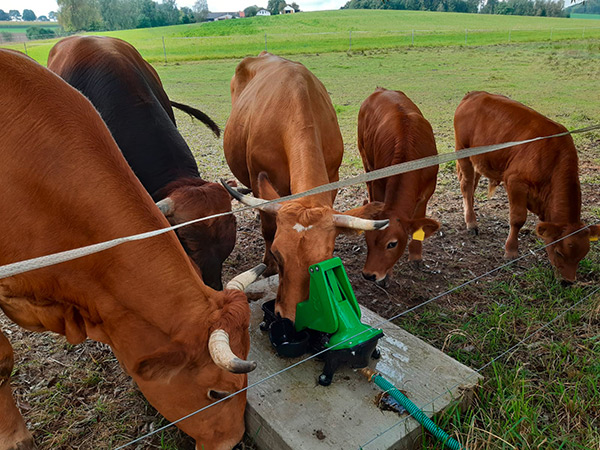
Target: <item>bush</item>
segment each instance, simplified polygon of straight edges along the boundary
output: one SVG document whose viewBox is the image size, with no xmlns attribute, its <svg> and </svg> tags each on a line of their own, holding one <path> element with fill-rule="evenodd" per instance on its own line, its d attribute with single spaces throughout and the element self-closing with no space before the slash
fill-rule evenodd
<svg viewBox="0 0 600 450">
<path fill-rule="evenodd" d="M 40 27 L 29 27 L 26 31 L 27 38 L 30 40 L 39 39 L 47 39 L 55 37 L 55 32 L 51 29 Z"/>
<path fill-rule="evenodd" d="M 2 41 L 7 42 L 12 42 L 14 38 L 12 33 L 3 31 L 5 32 L 3 32 L 0 33 Z"/>
</svg>

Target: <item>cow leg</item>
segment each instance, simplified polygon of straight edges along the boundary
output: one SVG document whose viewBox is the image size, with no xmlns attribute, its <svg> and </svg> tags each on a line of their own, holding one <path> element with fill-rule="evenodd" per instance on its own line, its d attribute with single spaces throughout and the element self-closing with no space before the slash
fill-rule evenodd
<svg viewBox="0 0 600 450">
<path fill-rule="evenodd" d="M 474 195 L 475 189 L 479 180 L 480 174 L 476 173 L 473 165 L 469 158 L 464 158 L 457 161 L 457 170 L 461 191 L 463 198 L 464 218 L 468 230 L 472 230 L 473 234 L 478 234 L 478 229 L 476 217 L 474 210 Z"/>
<path fill-rule="evenodd" d="M 525 223 L 527 216 L 527 200 L 528 190 L 527 186 L 523 182 L 506 180 L 506 189 L 509 201 L 510 221 L 510 232 L 505 245 L 505 253 L 504 257 L 508 259 L 513 259 L 518 257 L 518 233 Z"/>
<path fill-rule="evenodd" d="M 276 217 L 268 213 L 260 212 L 261 222 L 261 228 L 264 240 L 265 240 L 265 252 L 263 260 L 263 263 L 267 265 L 267 268 L 263 274 L 264 278 L 278 273 L 278 267 L 271 253 L 271 246 L 273 242 L 277 227 L 276 222 Z"/>
<path fill-rule="evenodd" d="M 10 386 L 10 377 L 13 369 L 14 361 L 13 349 L 8 340 L 0 330 L 0 418 L 0 450 L 26 450 L 35 449 L 35 447 L 32 436 L 27 429 L 24 421 L 15 403 Z"/>
</svg>

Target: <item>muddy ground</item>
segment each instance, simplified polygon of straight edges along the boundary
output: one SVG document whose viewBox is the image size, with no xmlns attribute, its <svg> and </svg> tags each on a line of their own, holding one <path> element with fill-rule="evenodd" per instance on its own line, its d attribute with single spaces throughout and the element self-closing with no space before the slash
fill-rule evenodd
<svg viewBox="0 0 600 450">
<path fill-rule="evenodd" d="M 167 423 L 149 406 L 129 378 L 123 372 L 107 346 L 89 341 L 77 346 L 69 345 L 63 337 L 48 333 L 42 334 L 30 333 L 9 322 L 5 315 L 0 315 L 0 326 L 14 346 L 16 363 L 12 381 L 15 396 L 40 449 L 101 449 L 114 448 Z M 383 289 L 363 279 L 360 274 L 366 255 L 366 245 L 361 235 L 339 236 L 334 254 L 342 259 L 359 302 L 384 317 L 389 318 L 444 292 L 449 288 L 487 272 L 503 264 L 503 245 L 508 233 L 508 211 L 506 194 L 501 186 L 492 199 L 486 199 L 485 179 L 480 186 L 477 205 L 480 233 L 476 238 L 466 231 L 463 220 L 462 200 L 453 165 L 445 165 L 440 171 L 437 190 L 429 203 L 428 214 L 442 223 L 441 229 L 424 244 L 422 267 L 416 268 L 404 258 L 395 267 L 392 280 L 387 289 Z M 246 212 L 238 215 L 238 233 L 237 246 L 225 265 L 224 275 L 225 280 L 261 261 L 264 246 L 256 213 Z M 187 437 L 172 427 L 128 448 L 137 449 L 157 448 L 192 449 L 193 445 Z M 486 298 L 476 288 L 457 294 L 447 295 L 435 301 L 443 308 L 474 308 Z M 599 180 L 600 172 L 596 157 L 600 151 L 600 140 L 589 144 L 581 154 L 582 179 Z M 535 263 L 548 264 L 543 250 L 512 265 L 509 270 L 495 273 L 482 281 L 499 280 L 525 271 Z M 589 223 L 594 217 L 592 209 L 600 205 L 600 190 L 596 182 L 582 185 L 583 217 Z M 361 204 L 366 195 L 365 187 L 361 185 L 340 190 L 335 207 L 342 211 Z M 520 236 L 520 254 L 525 254 L 540 247 L 540 241 L 535 236 L 536 217 L 530 216 Z M 599 274 L 585 274 L 579 283 L 599 283 Z"/>
</svg>

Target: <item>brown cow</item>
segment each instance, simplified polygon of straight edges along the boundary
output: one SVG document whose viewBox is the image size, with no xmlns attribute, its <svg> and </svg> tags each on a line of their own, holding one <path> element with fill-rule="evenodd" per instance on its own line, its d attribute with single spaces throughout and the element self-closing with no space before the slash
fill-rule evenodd
<svg viewBox="0 0 600 450">
<path fill-rule="evenodd" d="M 47 67 L 85 95 L 100 113 L 129 164 L 146 189 L 155 200 L 172 225 L 231 210 L 231 199 L 220 184 L 207 182 L 201 178 L 194 156 L 176 127 L 172 104 L 194 114 L 219 135 L 219 127 L 201 111 L 170 101 L 154 68 L 146 62 L 135 48 L 126 42 L 116 38 L 93 36 L 71 36 L 60 41 L 50 50 Z M 233 215 L 226 215 L 179 229 L 177 234 L 185 250 L 201 270 L 204 282 L 215 289 L 222 289 L 221 271 L 223 262 L 233 250 L 236 238 L 236 223 Z"/>
<path fill-rule="evenodd" d="M 338 180 L 338 171 L 343 155 L 343 144 L 334 108 L 323 84 L 301 64 L 264 52 L 257 57 L 246 57 L 237 67 L 231 83 L 232 112 L 225 129 L 224 140 L 225 157 L 234 175 L 260 198 L 242 197 L 242 201 L 257 204 L 265 203 L 263 199 L 273 199 L 293 193 L 297 193 Z M 308 266 L 332 257 L 336 235 L 345 228 L 371 229 L 384 227 L 388 221 L 368 221 L 358 218 L 365 213 L 366 207 L 357 208 L 342 215 L 333 210 L 335 191 L 264 207 L 260 214 L 263 235 L 266 243 L 265 262 L 273 273 L 278 267 L 280 280 L 275 309 L 276 313 L 291 320 L 295 319 L 296 305 L 308 298 L 309 280 Z"/>
<path fill-rule="evenodd" d="M 463 197 L 465 220 L 468 229 L 478 232 L 474 206 L 474 192 L 481 175 L 490 179 L 490 194 L 498 184 L 504 183 L 509 200 L 510 218 L 510 232 L 505 245 L 505 257 L 510 259 L 518 257 L 518 233 L 526 221 L 528 209 L 541 219 L 535 231 L 548 244 L 586 226 L 581 220 L 581 194 L 578 173 L 578 157 L 571 135 L 560 137 L 539 141 L 486 154 L 458 160 L 458 176 Z M 470 92 L 463 98 L 456 111 L 454 119 L 456 150 L 472 147 L 522 140 L 566 132 L 565 127 L 549 119 L 532 109 L 506 97 L 485 92 Z M 575 281 L 578 263 L 588 253 L 591 239 L 597 238 L 600 233 L 600 227 L 595 225 L 546 248 L 549 259 L 566 282 Z"/>
<path fill-rule="evenodd" d="M 242 292 L 229 290 L 218 292 L 204 285 L 194 265 L 178 243 L 175 233 L 171 232 L 150 239 L 128 243 L 103 252 L 60 264 L 0 279 L 0 307 L 11 320 L 32 331 L 53 331 L 64 335 L 72 345 L 90 338 L 110 345 L 115 355 L 151 404 L 171 422 L 248 385 L 245 372 L 254 369 L 255 363 L 236 358 L 232 352 L 245 359 L 249 349 L 249 310 L 246 297 Z M 10 263 L 170 226 L 129 167 L 106 126 L 90 102 L 56 75 L 22 54 L 0 49 L 0 85 L 4 88 L 0 100 L 0 156 L 2 201 L 0 205 L 0 266 Z M 243 435 L 246 398 L 242 393 L 178 424 L 181 429 L 196 440 L 198 449 L 231 449 Z M 13 349 L 0 331 L 0 450 L 34 448 L 33 441 L 14 402 L 8 382 L 13 368 Z"/>
<path fill-rule="evenodd" d="M 368 251 L 363 273 L 363 277 L 384 287 L 395 264 L 404 253 L 409 237 L 418 232 L 421 236 L 416 235 L 408 245 L 410 261 L 420 261 L 422 257 L 422 240 L 432 235 L 440 226 L 437 221 L 425 217 L 427 204 L 435 190 L 438 168 L 435 166 L 367 183 L 370 202 L 384 202 L 384 209 L 373 218 L 390 220 L 390 225 L 386 230 L 378 232 L 369 231 L 365 233 Z M 438 154 L 432 128 L 417 106 L 402 92 L 378 88 L 361 105 L 358 118 L 358 146 L 366 172 Z"/>
</svg>

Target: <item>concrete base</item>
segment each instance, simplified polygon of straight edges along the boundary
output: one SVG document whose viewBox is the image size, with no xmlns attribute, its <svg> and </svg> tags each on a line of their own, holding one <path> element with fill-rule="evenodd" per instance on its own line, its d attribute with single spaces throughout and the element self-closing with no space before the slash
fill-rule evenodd
<svg viewBox="0 0 600 450">
<path fill-rule="evenodd" d="M 305 450 L 358 449 L 362 446 L 369 450 L 409 450 L 417 447 L 422 433 L 421 425 L 413 419 L 395 412 L 381 410 L 376 403 L 381 390 L 355 370 L 346 367 L 337 369 L 330 387 L 319 386 L 317 380 L 323 369 L 323 362 L 311 359 L 248 390 L 248 405 L 246 411 L 246 432 L 260 450 Z M 481 378 L 479 374 L 456 361 L 393 324 L 387 323 L 381 327 L 386 335 L 379 341 L 380 359 L 370 364 L 431 417 L 457 401 L 468 401 L 473 388 Z M 311 355 L 306 353 L 302 358 L 285 359 L 278 356 L 270 344 L 268 334 L 259 329 L 263 316 L 261 308 L 263 302 L 275 298 L 278 282 L 277 275 L 254 284 L 248 289 L 251 298 L 262 298 L 252 304 L 250 359 L 257 361 L 259 367 L 248 376 L 250 385 Z M 375 326 L 384 319 L 362 307 L 362 322 Z"/>
</svg>

